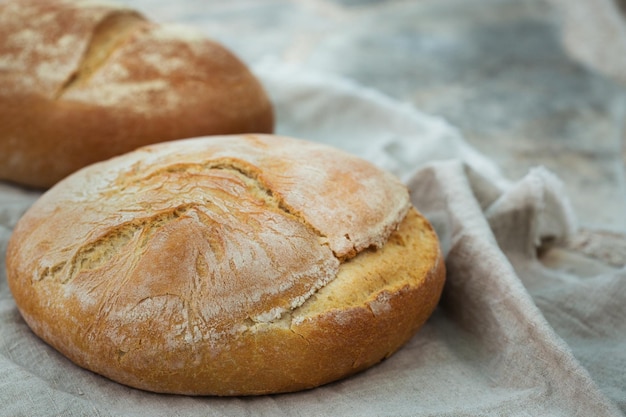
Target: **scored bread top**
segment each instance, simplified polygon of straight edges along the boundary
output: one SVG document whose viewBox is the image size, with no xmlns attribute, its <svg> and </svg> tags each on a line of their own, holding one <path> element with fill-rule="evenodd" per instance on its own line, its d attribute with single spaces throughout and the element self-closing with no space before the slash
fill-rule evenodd
<svg viewBox="0 0 626 417">
<path fill-rule="evenodd" d="M 63 303 L 63 308 L 50 308 L 48 321 L 78 322 L 76 336 L 88 340 L 106 328 L 110 340 L 123 338 L 129 327 L 150 323 L 151 331 L 167 339 L 219 338 L 220 334 L 232 333 L 239 324 L 278 320 L 284 312 L 300 307 L 313 293 L 335 278 L 341 262 L 368 248 L 381 247 L 411 209 L 407 189 L 397 178 L 358 158 L 324 145 L 269 134 L 196 138 L 153 145 L 83 169 L 62 181 L 42 196 L 18 223 L 8 248 L 7 263 L 13 292 L 20 293 L 33 284 L 40 296 L 20 300 L 21 311 L 30 324 L 38 327 L 37 334 L 46 334 L 45 323 L 33 323 L 27 317 L 45 304 Z"/>
<path fill-rule="evenodd" d="M 222 88 L 229 88 L 234 105 L 222 105 L 224 112 L 246 112 L 246 104 L 241 99 L 251 87 L 232 66 L 233 54 L 192 28 L 170 25 L 161 25 L 148 21 L 136 11 L 110 3 L 76 0 L 20 0 L 0 4 L 0 68 L 5 79 L 0 83 L 0 95 L 26 96 L 32 94 L 51 100 L 61 100 L 81 102 L 108 107 L 123 107 L 132 112 L 166 115 L 181 105 L 192 107 L 218 97 Z M 222 76 L 225 67 L 231 69 L 231 76 Z"/>
<path fill-rule="evenodd" d="M 0 67 L 6 76 L 12 78 L 0 84 L 0 88 L 21 93 L 37 93 L 52 99 L 59 95 L 65 84 L 71 79 L 72 75 L 80 66 L 82 60 L 88 49 L 92 36 L 99 24 L 108 19 L 118 19 L 124 17 L 141 22 L 146 22 L 139 14 L 128 9 L 110 4 L 68 0 L 41 1 L 35 0 L 10 1 L 0 4 L 0 46 L 1 56 Z"/>
</svg>

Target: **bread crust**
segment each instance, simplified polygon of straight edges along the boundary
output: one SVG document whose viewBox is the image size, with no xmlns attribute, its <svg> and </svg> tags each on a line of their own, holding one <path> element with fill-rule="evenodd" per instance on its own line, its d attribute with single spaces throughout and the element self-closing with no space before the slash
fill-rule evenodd
<svg viewBox="0 0 626 417">
<path fill-rule="evenodd" d="M 189 139 L 151 146 L 80 170 L 48 191 L 18 222 L 7 248 L 7 280 L 22 316 L 35 333 L 77 364 L 118 382 L 150 391 L 194 395 L 253 395 L 294 391 L 319 386 L 367 368 L 389 356 L 409 340 L 435 309 L 445 280 L 445 268 L 435 233 L 427 220 L 411 207 L 406 188 L 394 177 L 357 158 L 323 145 L 272 135 L 249 135 Z"/>
<path fill-rule="evenodd" d="M 83 166 L 157 142 L 204 135 L 240 133 L 270 133 L 273 129 L 273 110 L 268 97 L 261 85 L 244 63 L 222 46 L 188 29 L 152 23 L 136 12 L 116 5 L 77 0 L 10 0 L 0 3 L 0 154 L 0 179 L 36 187 L 48 187 Z"/>
</svg>

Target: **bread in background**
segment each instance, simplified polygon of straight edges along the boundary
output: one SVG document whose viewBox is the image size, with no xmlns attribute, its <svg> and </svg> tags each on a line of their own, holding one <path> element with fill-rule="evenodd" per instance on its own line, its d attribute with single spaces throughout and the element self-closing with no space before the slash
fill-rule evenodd
<svg viewBox="0 0 626 417">
<path fill-rule="evenodd" d="M 0 179 L 35 187 L 48 187 L 79 168 L 151 143 L 195 136 L 238 133 L 270 133 L 273 129 L 272 106 L 262 86 L 242 61 L 223 47 L 191 29 L 152 23 L 135 11 L 108 3 L 74 0 L 9 0 L 0 3 Z"/>
</svg>

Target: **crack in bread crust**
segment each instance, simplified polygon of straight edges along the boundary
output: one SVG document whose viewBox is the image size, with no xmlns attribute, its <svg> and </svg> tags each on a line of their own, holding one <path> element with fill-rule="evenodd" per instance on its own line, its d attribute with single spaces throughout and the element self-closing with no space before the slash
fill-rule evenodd
<svg viewBox="0 0 626 417">
<path fill-rule="evenodd" d="M 74 250 L 74 254 L 69 261 L 65 261 L 50 267 L 42 268 L 34 279 L 38 281 L 49 278 L 56 279 L 63 284 L 69 283 L 83 270 L 96 269 L 104 265 L 139 234 L 140 238 L 139 247 L 144 247 L 147 241 L 157 229 L 178 218 L 188 211 L 194 209 L 201 209 L 211 204 L 211 200 L 204 200 L 182 204 L 156 214 L 137 218 L 107 229 L 105 233 L 101 234 Z M 243 163 L 230 160 L 215 160 L 205 164 L 189 164 L 171 165 L 140 178 L 124 181 L 126 186 L 115 190 L 119 192 L 125 190 L 129 193 L 134 193 L 135 189 L 126 190 L 131 184 L 139 184 L 149 181 L 162 182 L 157 177 L 172 175 L 183 175 L 188 173 L 201 174 L 212 170 L 227 171 L 239 177 L 248 186 L 248 191 L 256 198 L 263 200 L 268 206 L 281 211 L 286 215 L 298 221 L 319 236 L 320 244 L 327 246 L 326 236 L 307 222 L 305 218 L 298 215 L 280 199 L 275 196 L 271 189 L 259 179 L 258 173 Z"/>
<path fill-rule="evenodd" d="M 210 210 L 213 202 L 209 199 L 182 204 L 151 216 L 137 218 L 108 229 L 104 234 L 100 235 L 76 249 L 70 261 L 63 264 L 63 268 L 59 268 L 55 271 L 60 283 L 67 284 L 74 280 L 81 272 L 101 268 L 113 258 L 119 256 L 119 251 L 132 250 L 127 246 L 131 243 L 135 250 L 143 250 L 153 235 L 159 230 L 189 212 L 194 212 L 200 222 L 209 227 L 212 221 L 204 210 Z M 266 204 L 266 208 L 271 208 L 300 223 L 319 237 L 317 243 L 329 249 L 326 237 L 306 221 L 303 217 L 299 216 L 280 199 L 276 197 L 270 188 L 260 180 L 257 172 L 241 162 L 226 160 L 216 160 L 206 164 L 190 164 L 170 165 L 159 170 L 150 172 L 147 176 L 125 182 L 125 192 L 135 194 L 133 184 L 143 184 L 147 182 L 165 183 L 168 176 L 205 175 L 213 171 L 225 172 L 236 177 L 244 183 L 249 194 Z M 335 276 L 314 283 L 303 293 L 292 299 L 288 306 L 276 307 L 255 316 L 246 317 L 252 324 L 279 322 L 289 315 L 291 311 L 301 305 Z M 196 275 L 204 280 L 210 279 L 210 272 L 206 260 L 199 256 L 196 260 Z M 213 253 L 221 253 L 225 256 L 224 249 L 210 239 L 208 243 Z M 245 327 L 245 321 L 239 324 Z M 50 274 L 54 279 L 56 274 Z"/>
<path fill-rule="evenodd" d="M 95 28 L 88 46 L 79 65 L 76 69 L 67 79 L 59 89 L 55 95 L 55 99 L 59 99 L 72 88 L 86 82 L 99 68 L 103 66 L 109 57 L 126 42 L 132 37 L 133 33 L 145 27 L 149 24 L 140 14 L 129 10 L 121 10 L 112 12 L 101 21 Z"/>
<path fill-rule="evenodd" d="M 63 284 L 70 282 L 83 270 L 93 270 L 103 266 L 123 249 L 139 235 L 138 247 L 144 247 L 147 241 L 150 237 L 157 229 L 178 218 L 193 206 L 182 205 L 156 215 L 139 219 L 121 224 L 116 227 L 111 229 L 97 239 L 86 244 L 78 248 L 71 260 L 68 264 L 70 267 L 65 276 L 61 277 L 60 282 Z"/>
<path fill-rule="evenodd" d="M 323 232 L 307 221 L 306 217 L 292 207 L 282 198 L 273 191 L 271 187 L 262 178 L 259 168 L 242 160 L 233 158 L 216 158 L 204 163 L 192 163 L 170 164 L 169 165 L 150 172 L 144 175 L 136 175 L 120 177 L 116 184 L 115 193 L 148 181 L 153 181 L 155 177 L 169 174 L 180 173 L 196 173 L 200 174 L 204 171 L 215 170 L 223 170 L 238 174 L 249 184 L 250 190 L 256 197 L 261 198 L 271 206 L 282 211 L 298 220 L 317 234 L 323 244 L 328 245 L 328 238 Z M 341 261 L 347 259 L 347 256 L 339 256 L 333 251 L 336 257 Z"/>
</svg>

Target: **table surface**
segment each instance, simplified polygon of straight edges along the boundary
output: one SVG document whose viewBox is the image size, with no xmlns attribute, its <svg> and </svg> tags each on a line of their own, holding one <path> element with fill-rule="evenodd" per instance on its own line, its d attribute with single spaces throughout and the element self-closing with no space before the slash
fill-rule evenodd
<svg viewBox="0 0 626 417">
<path fill-rule="evenodd" d="M 572 245 L 617 265 L 626 264 L 626 137 L 624 133 L 626 102 L 623 86 L 571 58 L 561 40 L 562 15 L 551 3 L 539 0 L 262 0 L 203 1 L 126 0 L 127 4 L 159 22 L 173 22 L 193 25 L 228 47 L 249 64 L 270 58 L 350 78 L 365 86 L 376 89 L 401 102 L 408 102 L 424 112 L 442 117 L 458 128 L 469 143 L 497 163 L 508 179 L 517 180 L 538 164 L 547 167 L 563 181 L 583 229 Z"/>
</svg>

